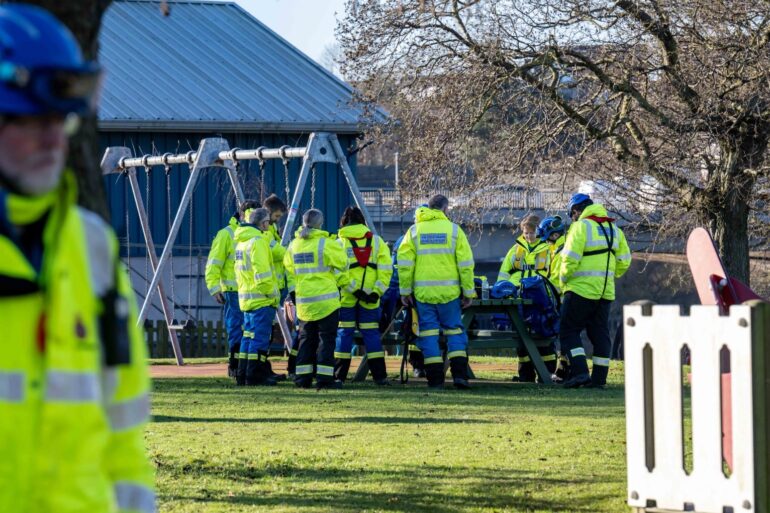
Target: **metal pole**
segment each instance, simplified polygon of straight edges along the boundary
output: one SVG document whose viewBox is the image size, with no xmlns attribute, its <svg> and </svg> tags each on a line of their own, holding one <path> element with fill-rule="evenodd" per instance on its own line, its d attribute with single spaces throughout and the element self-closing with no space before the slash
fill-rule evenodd
<svg viewBox="0 0 770 513">
<path fill-rule="evenodd" d="M 297 216 L 301 200 L 310 170 L 312 166 L 311 152 L 307 151 L 303 157 L 303 161 L 294 195 L 290 206 L 281 240 L 281 244 L 286 247 L 290 238 L 292 229 Z M 316 135 L 311 132 L 308 142 L 308 151 L 316 139 Z"/>
<path fill-rule="evenodd" d="M 148 219 L 136 176 L 135 168 L 132 167 L 127 169 L 127 175 L 134 198 L 138 214 L 153 272 L 155 272 L 158 266 L 158 262 L 156 250 L 150 228 Z M 173 320 L 173 315 L 168 304 L 162 280 L 158 281 L 158 289 L 160 296 L 160 300 L 170 339 L 176 360 L 178 365 L 183 365 L 184 363 L 176 332 L 171 327 Z"/>
<path fill-rule="evenodd" d="M 364 201 L 348 163 L 344 153 L 335 134 L 330 134 L 329 138 L 334 152 L 337 158 L 337 164 L 341 167 L 356 204 L 361 209 L 368 227 L 376 235 L 376 228 Z"/>
<path fill-rule="evenodd" d="M 235 149 L 220 150 L 214 157 L 211 162 L 212 166 L 217 160 L 219 166 L 228 160 L 249 160 L 286 158 L 301 158 L 305 156 L 306 152 L 306 148 L 302 147 L 293 147 L 282 150 L 280 148 L 270 149 L 243 150 Z M 119 169 L 126 169 L 132 167 L 141 167 L 182 164 L 192 164 L 197 160 L 199 152 L 192 151 L 182 154 L 171 154 L 155 156 L 131 157 L 122 158 L 118 162 Z"/>
<path fill-rule="evenodd" d="M 173 245 L 176 239 L 189 203 L 191 201 L 194 189 L 202 169 L 215 165 L 219 152 L 228 145 L 224 139 L 216 138 L 202 140 L 194 162 L 188 182 L 182 197 L 173 223 L 161 256 L 139 315 L 138 324 L 142 323 L 145 319 L 165 265 L 171 256 Z"/>
</svg>

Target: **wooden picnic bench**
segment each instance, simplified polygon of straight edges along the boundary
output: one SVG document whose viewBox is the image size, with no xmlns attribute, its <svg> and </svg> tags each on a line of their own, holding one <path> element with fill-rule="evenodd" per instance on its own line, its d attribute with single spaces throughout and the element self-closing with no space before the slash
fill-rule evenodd
<svg viewBox="0 0 770 513">
<path fill-rule="evenodd" d="M 531 300 L 513 299 L 474 299 L 469 307 L 463 311 L 462 318 L 463 325 L 468 335 L 468 350 L 485 349 L 516 349 L 524 347 L 532 361 L 538 375 L 543 383 L 552 384 L 551 374 L 547 370 L 537 347 L 549 346 L 555 338 L 538 339 L 532 337 L 519 313 L 518 307 L 522 304 L 530 304 Z M 481 329 L 469 329 L 476 315 L 503 314 L 508 316 L 512 324 L 512 331 Z M 369 370 L 365 353 L 361 362 L 352 380 L 356 382 L 365 380 Z M 402 337 L 397 333 L 391 332 L 383 335 L 383 345 L 392 345 L 404 343 Z M 475 378 L 469 363 L 469 377 Z M 445 371 L 449 365 L 448 360 L 445 364 Z M 366 353 L 362 344 L 360 349 Z M 358 336 L 355 342 L 360 343 Z"/>
</svg>

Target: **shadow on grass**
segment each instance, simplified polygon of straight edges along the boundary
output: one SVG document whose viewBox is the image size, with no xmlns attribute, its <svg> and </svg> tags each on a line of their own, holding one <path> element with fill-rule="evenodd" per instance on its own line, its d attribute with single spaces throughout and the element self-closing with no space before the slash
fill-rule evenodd
<svg viewBox="0 0 770 513">
<path fill-rule="evenodd" d="M 186 417 L 162 415 L 153 415 L 151 419 L 153 423 L 179 422 L 188 423 L 192 422 L 211 423 L 223 422 L 244 423 L 262 423 L 266 424 L 281 423 L 341 423 L 345 424 L 354 423 L 399 424 L 469 424 L 492 423 L 491 420 L 464 418 L 438 418 L 422 417 L 370 416 L 358 417 L 354 416 L 334 418 L 304 418 L 299 416 L 292 418 L 264 417 L 256 418 L 232 418 L 224 417 L 220 418 L 214 417 L 207 418 L 195 417 Z"/>
<path fill-rule="evenodd" d="M 357 469 L 353 470 L 330 467 L 328 463 L 305 467 L 284 463 L 271 463 L 258 467 L 245 461 L 215 467 L 203 459 L 183 464 L 159 466 L 159 472 L 180 476 L 188 476 L 198 483 L 201 478 L 221 479 L 245 485 L 247 491 L 259 486 L 267 487 L 263 493 L 248 491 L 225 495 L 198 489 L 198 496 L 188 488 L 187 494 L 160 497 L 165 501 L 197 502 L 289 508 L 298 511 L 304 509 L 351 512 L 376 510 L 380 511 L 420 513 L 445 512 L 459 512 L 481 507 L 495 509 L 513 508 L 517 511 L 595 511 L 597 503 L 613 498 L 591 490 L 592 479 L 582 478 L 570 480 L 504 469 L 455 466 L 412 466 L 386 470 Z M 260 481 L 271 481 L 285 479 L 286 486 L 263 485 Z M 552 490 L 562 490 L 555 495 Z"/>
</svg>

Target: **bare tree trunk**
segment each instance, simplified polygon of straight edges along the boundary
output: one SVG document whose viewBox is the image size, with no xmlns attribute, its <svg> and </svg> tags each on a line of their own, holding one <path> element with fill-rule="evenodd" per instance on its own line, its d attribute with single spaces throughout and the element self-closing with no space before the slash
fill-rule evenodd
<svg viewBox="0 0 770 513">
<path fill-rule="evenodd" d="M 104 188 L 99 167 L 100 156 L 97 129 L 97 116 L 84 117 L 80 131 L 70 140 L 70 152 L 67 165 L 75 171 L 79 189 L 79 201 L 81 205 L 102 215 L 105 219 L 109 217 Z M 60 0 L 27 0 L 31 3 L 38 5 L 48 10 L 66 25 L 73 33 L 80 45 L 86 59 L 98 59 L 98 38 L 102 17 L 112 0 L 81 0 L 74 2 L 64 2 Z"/>
<path fill-rule="evenodd" d="M 748 232 L 748 215 L 749 207 L 745 201 L 728 202 L 722 210 L 712 214 L 712 220 L 709 224 L 710 231 L 719 251 L 720 257 L 729 275 L 734 277 L 750 286 L 749 257 Z"/>
</svg>

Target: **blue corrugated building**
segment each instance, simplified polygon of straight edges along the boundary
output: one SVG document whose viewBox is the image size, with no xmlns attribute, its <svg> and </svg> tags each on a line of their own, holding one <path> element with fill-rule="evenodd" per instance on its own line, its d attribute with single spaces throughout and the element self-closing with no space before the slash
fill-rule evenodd
<svg viewBox="0 0 770 513">
<path fill-rule="evenodd" d="M 356 145 L 360 112 L 351 106 L 352 88 L 312 60 L 233 2 L 195 1 L 169 1 L 170 16 L 162 16 L 157 1 L 115 0 L 104 16 L 100 39 L 100 60 L 107 72 L 99 116 L 101 146 L 128 146 L 138 156 L 145 154 L 181 153 L 196 149 L 201 138 L 221 135 L 234 147 L 249 148 L 305 145 L 310 131 L 336 132 L 345 151 Z M 187 245 L 208 246 L 215 232 L 227 222 L 236 205 L 225 172 L 207 172 L 194 193 L 192 231 L 186 221 L 177 239 L 178 254 L 187 254 Z M 159 167 L 152 171 L 147 203 L 154 239 L 159 247 L 167 237 L 169 203 L 173 217 L 189 175 L 187 166 L 174 166 L 168 179 Z M 134 255 L 144 254 L 138 218 L 125 179 L 113 174 L 105 179 L 113 224 L 121 240 L 130 239 Z M 332 229 L 342 210 L 351 200 L 345 180 L 335 167 L 323 164 L 317 171 L 316 207 L 323 209 Z M 280 160 L 270 160 L 266 167 L 266 190 L 285 197 L 284 170 Z M 247 197 L 259 197 L 259 169 L 256 161 L 245 161 L 241 170 Z M 293 194 L 301 162 L 297 158 L 291 161 L 289 183 Z M 147 193 L 144 172 L 138 172 L 141 189 Z M 350 159 L 351 169 L 356 170 L 355 154 Z M 310 206 L 308 185 L 304 207 Z"/>
</svg>

